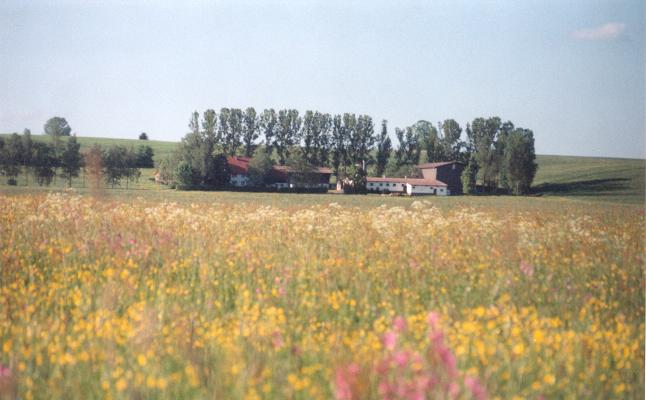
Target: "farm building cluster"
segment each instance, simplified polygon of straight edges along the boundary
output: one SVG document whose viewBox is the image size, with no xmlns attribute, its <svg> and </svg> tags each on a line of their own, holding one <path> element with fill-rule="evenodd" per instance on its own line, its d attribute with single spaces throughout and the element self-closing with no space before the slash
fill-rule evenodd
<svg viewBox="0 0 646 400">
<path fill-rule="evenodd" d="M 461 162 L 454 161 L 449 162 L 427 163 L 416 166 L 422 172 L 422 178 L 367 177 L 366 189 L 370 192 L 415 195 L 437 195 L 442 196 L 462 194 L 461 176 L 464 166 Z M 307 182 L 298 179 L 295 173 L 288 166 L 274 166 L 271 171 L 269 187 L 277 190 L 302 188 L 306 189 L 325 190 L 330 186 L 331 169 L 326 167 L 317 167 L 313 169 Z M 231 173 L 230 184 L 235 187 L 242 188 L 250 185 L 249 174 L 249 157 L 231 156 L 227 158 Z M 337 189 L 341 190 L 341 183 L 337 182 Z"/>
<path fill-rule="evenodd" d="M 330 178 L 332 174 L 332 169 L 325 167 L 317 167 L 312 170 L 309 179 L 305 182 L 299 180 L 294 172 L 287 166 L 282 166 L 276 165 L 272 167 L 268 187 L 275 189 L 292 189 L 299 188 L 321 190 L 327 190 L 329 187 Z M 241 156 L 228 156 L 227 160 L 231 174 L 230 181 L 231 186 L 240 188 L 250 186 L 249 171 L 249 164 L 250 158 Z"/>
</svg>

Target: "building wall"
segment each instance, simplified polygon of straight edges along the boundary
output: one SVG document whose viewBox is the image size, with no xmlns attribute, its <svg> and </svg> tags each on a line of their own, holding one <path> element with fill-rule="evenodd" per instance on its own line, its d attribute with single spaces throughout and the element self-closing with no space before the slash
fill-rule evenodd
<svg viewBox="0 0 646 400">
<path fill-rule="evenodd" d="M 390 192 L 404 192 L 404 184 L 400 183 L 386 182 L 367 182 L 366 188 L 370 191 L 376 191 L 383 192 L 387 190 Z"/>
<path fill-rule="evenodd" d="M 406 193 L 409 195 L 431 195 L 435 194 L 435 187 L 424 185 L 412 185 L 408 183 L 406 185 Z"/>
<path fill-rule="evenodd" d="M 434 168 L 432 169 L 426 168 L 428 169 L 422 169 L 422 174 L 424 179 L 435 180 L 440 180 L 436 178 L 437 171 L 438 170 Z"/>
<path fill-rule="evenodd" d="M 451 194 L 462 194 L 462 186 L 461 177 L 464 166 L 458 163 L 453 163 L 453 164 L 442 166 L 437 169 L 437 180 L 446 183 Z"/>
<path fill-rule="evenodd" d="M 237 174 L 232 174 L 230 178 L 230 183 L 232 186 L 239 187 L 244 187 L 248 185 L 249 181 L 249 180 L 247 175 Z"/>
</svg>

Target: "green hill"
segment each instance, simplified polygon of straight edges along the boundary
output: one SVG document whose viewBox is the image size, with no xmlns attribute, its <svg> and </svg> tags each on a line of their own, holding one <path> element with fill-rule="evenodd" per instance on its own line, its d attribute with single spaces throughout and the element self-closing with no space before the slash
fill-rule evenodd
<svg viewBox="0 0 646 400">
<path fill-rule="evenodd" d="M 154 153 L 154 161 L 157 162 L 161 161 L 164 157 L 171 153 L 176 146 L 177 142 L 150 140 L 124 139 L 114 138 L 107 138 L 89 137 L 77 136 L 77 140 L 81 145 L 81 152 L 89 148 L 94 144 L 98 144 L 103 147 L 107 147 L 113 145 L 123 145 L 129 147 L 131 146 L 135 148 L 142 144 L 152 146 Z M 46 141 L 51 141 L 51 137 L 44 135 L 32 135 L 33 140 Z M 11 135 L 8 134 L 0 134 L 0 136 L 5 138 Z M 62 140 L 67 140 L 64 136 Z"/>
<path fill-rule="evenodd" d="M 569 156 L 537 155 L 538 171 L 533 184 L 533 193 L 542 196 L 553 196 L 577 198 L 593 200 L 634 203 L 644 203 L 645 199 L 644 195 L 646 175 L 646 160 L 613 158 Z M 142 144 L 150 145 L 153 149 L 155 162 L 158 162 L 172 152 L 178 142 L 147 140 L 83 137 L 77 137 L 83 151 L 96 143 L 102 146 L 108 146 L 117 144 L 136 147 Z M 50 137 L 42 135 L 33 135 L 34 140 L 41 140 L 50 141 Z M 152 173 L 146 170 L 144 175 L 148 176 Z M 8 134 L 0 134 L 6 138 Z"/>
<path fill-rule="evenodd" d="M 644 203 L 644 196 L 646 173 L 646 160 L 638 159 L 605 158 L 595 157 L 563 156 L 538 155 L 537 160 L 539 168 L 533 184 L 534 193 L 543 195 L 577 197 L 589 200 L 616 201 L 634 203 Z"/>
</svg>

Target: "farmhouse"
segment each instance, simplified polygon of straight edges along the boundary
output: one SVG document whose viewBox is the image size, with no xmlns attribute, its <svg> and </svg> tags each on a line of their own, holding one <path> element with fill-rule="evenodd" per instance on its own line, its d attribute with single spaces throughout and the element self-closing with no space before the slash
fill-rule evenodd
<svg viewBox="0 0 646 400">
<path fill-rule="evenodd" d="M 297 173 L 287 166 L 273 166 L 271 173 L 271 183 L 267 186 L 278 189 L 298 188 L 328 190 L 330 178 L 332 173 L 331 169 L 324 167 L 317 167 L 305 174 L 301 174 Z M 248 173 L 250 158 L 241 156 L 228 156 L 227 160 L 231 174 L 230 181 L 230 185 L 236 187 L 246 187 L 250 185 Z"/>
<path fill-rule="evenodd" d="M 235 156 L 228 156 L 227 160 L 231 174 L 230 180 L 230 184 L 235 187 L 243 187 L 248 186 L 249 182 L 248 173 L 248 166 L 250 159 L 249 157 Z"/>
<path fill-rule="evenodd" d="M 464 168 L 464 164 L 458 161 L 449 161 L 447 162 L 443 162 L 427 163 L 418 165 L 417 168 L 421 170 L 424 179 L 445 183 L 450 194 L 454 195 L 458 194 L 462 194 L 462 187 L 461 176 Z"/>
<path fill-rule="evenodd" d="M 446 184 L 436 180 L 420 178 L 398 178 L 376 177 L 368 177 L 366 186 L 368 191 L 384 193 L 404 193 L 408 195 L 437 195 L 444 196 L 449 194 Z"/>
</svg>

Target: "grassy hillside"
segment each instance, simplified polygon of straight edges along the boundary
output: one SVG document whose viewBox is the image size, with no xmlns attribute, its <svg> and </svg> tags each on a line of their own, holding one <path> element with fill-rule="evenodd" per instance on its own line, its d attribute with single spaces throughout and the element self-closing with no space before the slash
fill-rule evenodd
<svg viewBox="0 0 646 400">
<path fill-rule="evenodd" d="M 635 203 L 644 203 L 646 160 L 590 157 L 538 155 L 537 160 L 539 167 L 534 183 L 533 189 L 535 193 L 544 195 L 576 197 L 591 200 L 616 201 Z"/>
<path fill-rule="evenodd" d="M 646 173 L 646 160 L 591 157 L 567 156 L 539 155 L 537 161 L 539 168 L 534 182 L 533 193 L 543 196 L 557 196 L 590 200 L 635 203 L 644 203 L 644 196 Z M 155 163 L 159 161 L 173 151 L 178 142 L 158 141 L 153 140 L 145 141 L 132 139 L 99 138 L 91 137 L 77 137 L 83 151 L 96 143 L 104 146 L 108 146 L 117 144 L 136 147 L 143 143 L 153 147 Z M 142 171 L 142 179 L 133 185 L 135 189 L 153 189 L 158 187 L 145 178 L 152 176 L 152 171 Z M 34 135 L 34 140 L 51 140 L 51 138 L 43 135 Z M 77 183 L 80 188 L 83 184 L 80 178 Z M 0 179 L 0 186 L 6 183 Z"/>
</svg>

